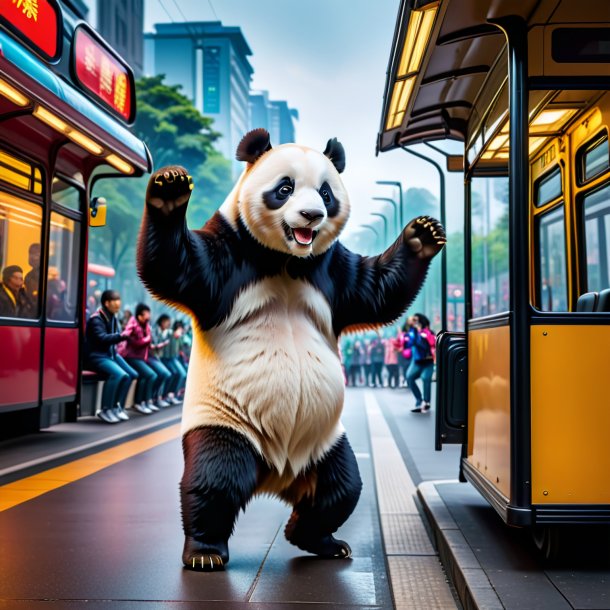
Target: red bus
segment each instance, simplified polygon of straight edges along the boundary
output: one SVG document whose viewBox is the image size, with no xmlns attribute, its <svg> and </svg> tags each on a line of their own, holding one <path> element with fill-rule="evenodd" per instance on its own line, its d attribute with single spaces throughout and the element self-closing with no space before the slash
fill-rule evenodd
<svg viewBox="0 0 610 610">
<path fill-rule="evenodd" d="M 135 88 L 132 70 L 87 23 L 77 18 L 66 6 L 55 0 L 39 0 L 35 3 L 15 0 L 0 3 L 0 269 L 2 273 L 0 289 L 0 438 L 77 418 L 78 412 L 87 269 L 87 226 L 103 224 L 106 209 L 90 197 L 95 181 L 103 177 L 140 176 L 152 169 L 151 157 L 145 145 L 128 130 L 135 116 Z"/>
</svg>

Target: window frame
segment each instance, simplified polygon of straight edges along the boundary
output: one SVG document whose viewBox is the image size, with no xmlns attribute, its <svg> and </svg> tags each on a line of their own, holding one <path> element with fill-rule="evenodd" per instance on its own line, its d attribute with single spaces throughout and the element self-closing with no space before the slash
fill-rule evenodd
<svg viewBox="0 0 610 610">
<path fill-rule="evenodd" d="M 36 193 L 32 190 L 22 189 L 15 185 L 0 179 L 0 191 L 23 200 L 28 203 L 38 206 L 41 210 L 40 238 L 41 252 L 45 253 L 46 242 L 46 227 L 49 213 L 45 204 L 45 197 L 47 184 L 46 180 L 47 174 L 46 169 L 40 162 L 18 152 L 4 141 L 0 143 L 0 150 L 21 161 L 32 165 L 32 177 L 34 173 L 34 169 L 38 169 L 41 175 L 41 182 L 42 186 L 41 193 Z M 44 318 L 43 311 L 43 299 L 46 289 L 46 280 L 41 276 L 39 282 L 38 318 L 22 318 L 0 317 L 0 326 L 23 327 L 40 327 Z M 41 256 L 41 268 L 44 257 Z"/>
<path fill-rule="evenodd" d="M 577 214 L 578 224 L 577 228 L 578 242 L 580 244 L 578 256 L 579 266 L 579 276 L 581 287 L 581 294 L 590 291 L 589 284 L 589 275 L 587 261 L 586 216 L 586 199 L 607 188 L 610 194 L 610 178 L 592 188 L 579 194 L 577 201 Z M 606 240 L 600 243 L 600 264 L 603 262 L 606 269 L 606 276 L 608 283 L 608 287 L 610 287 L 610 261 L 608 260 L 610 247 L 609 236 L 606 236 Z M 597 213 L 592 218 L 603 218 L 606 214 Z M 609 199 L 607 208 L 610 217 L 610 199 Z"/>
<path fill-rule="evenodd" d="M 608 142 L 608 147 L 610 152 L 610 137 L 607 129 L 603 128 L 579 147 L 576 153 L 576 182 L 578 186 L 584 186 L 596 180 L 610 169 L 610 159 L 609 161 L 609 165 L 598 172 L 594 175 L 588 178 L 585 177 L 586 165 L 585 159 L 587 154 L 604 141 Z"/>
<path fill-rule="evenodd" d="M 533 305 L 536 310 L 542 314 L 553 313 L 568 313 L 570 305 L 569 264 L 569 260 L 567 251 L 568 237 L 566 222 L 566 207 L 563 192 L 559 200 L 555 199 L 551 200 L 552 204 L 545 207 L 539 213 L 534 216 L 534 271 L 535 275 L 534 292 L 534 301 Z M 564 247 L 565 296 L 566 309 L 562 311 L 543 309 L 542 296 L 542 260 L 541 253 L 542 237 L 541 228 L 543 219 L 560 211 L 561 209 L 563 217 Z"/>
<path fill-rule="evenodd" d="M 61 205 L 53 200 L 52 192 L 49 193 L 49 202 L 47 244 L 47 254 L 46 267 L 44 312 L 42 312 L 46 327 L 63 328 L 74 328 L 80 326 L 83 313 L 83 284 L 85 280 L 84 263 L 84 251 L 86 244 L 84 223 L 85 219 L 84 209 L 86 202 L 86 191 L 81 183 L 59 172 L 55 172 L 52 178 L 57 178 L 79 191 L 81 198 L 81 211 L 76 211 Z M 47 312 L 48 284 L 48 273 L 49 265 L 48 248 L 50 244 L 51 226 L 50 228 L 51 216 L 53 212 L 74 221 L 79 233 L 78 260 L 80 261 L 79 266 L 76 291 L 77 297 L 74 319 L 68 320 L 55 320 L 48 317 Z"/>
</svg>

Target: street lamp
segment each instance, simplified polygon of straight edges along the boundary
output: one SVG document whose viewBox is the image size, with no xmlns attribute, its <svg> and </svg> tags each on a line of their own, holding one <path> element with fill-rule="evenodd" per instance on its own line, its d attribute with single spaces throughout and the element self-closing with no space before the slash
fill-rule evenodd
<svg viewBox="0 0 610 610">
<path fill-rule="evenodd" d="M 382 218 L 384 225 L 384 239 L 383 248 L 387 247 L 388 241 L 388 222 L 386 216 L 381 213 L 376 212 L 372 212 L 371 215 L 374 216 Z"/>
<path fill-rule="evenodd" d="M 365 228 L 372 230 L 375 234 L 376 236 L 375 249 L 378 249 L 378 243 L 380 239 L 380 237 L 379 233 L 375 227 L 369 224 L 363 224 L 362 227 Z"/>
<path fill-rule="evenodd" d="M 384 185 L 396 186 L 398 188 L 399 196 L 399 214 L 400 224 L 401 230 L 404 225 L 403 214 L 403 192 L 401 182 L 397 181 L 387 181 L 381 180 L 383 181 L 376 181 L 377 184 Z"/>
<path fill-rule="evenodd" d="M 373 200 L 389 202 L 393 206 L 394 210 L 394 220 L 396 235 L 400 233 L 403 227 L 400 224 L 399 217 L 398 206 L 397 202 L 390 198 L 384 197 L 372 197 Z"/>
<path fill-rule="evenodd" d="M 437 170 L 439 174 L 440 184 L 440 221 L 446 231 L 445 196 L 445 175 L 440 165 L 432 159 L 416 151 L 409 149 L 404 145 L 400 147 L 406 152 L 416 157 L 431 163 Z M 447 329 L 447 265 L 446 248 L 443 248 L 441 255 L 441 285 L 442 289 L 441 306 L 441 324 L 443 330 Z M 431 147 L 442 154 L 447 154 L 435 147 Z"/>
</svg>

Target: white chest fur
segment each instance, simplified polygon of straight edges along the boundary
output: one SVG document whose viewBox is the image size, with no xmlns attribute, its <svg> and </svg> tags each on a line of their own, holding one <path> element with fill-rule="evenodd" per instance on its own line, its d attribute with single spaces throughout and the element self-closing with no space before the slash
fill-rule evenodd
<svg viewBox="0 0 610 610">
<path fill-rule="evenodd" d="M 202 425 L 226 425 L 246 435 L 267 461 L 281 473 L 288 467 L 296 474 L 328 449 L 342 431 L 339 420 L 344 394 L 343 378 L 328 304 L 320 292 L 307 283 L 282 275 L 259 282 L 243 290 L 237 298 L 228 318 L 218 327 L 207 332 L 196 333 L 189 369 L 183 416 L 183 432 Z"/>
</svg>

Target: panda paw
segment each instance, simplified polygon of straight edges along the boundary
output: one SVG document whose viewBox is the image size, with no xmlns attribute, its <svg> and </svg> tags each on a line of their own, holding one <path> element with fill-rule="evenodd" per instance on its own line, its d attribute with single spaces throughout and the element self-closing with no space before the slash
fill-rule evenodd
<svg viewBox="0 0 610 610">
<path fill-rule="evenodd" d="M 297 540 L 292 537 L 287 537 L 288 541 L 295 545 L 300 549 L 317 555 L 322 558 L 333 559 L 349 559 L 352 555 L 352 551 L 349 545 L 345 541 L 336 539 L 331 535 L 327 535 L 317 540 L 312 538 Z"/>
<path fill-rule="evenodd" d="M 192 178 L 185 169 L 179 166 L 167 166 L 154 173 L 149 180 L 146 193 L 146 202 L 151 206 L 160 210 L 163 214 L 167 215 L 177 208 L 187 203 L 189 199 L 194 186 Z"/>
<path fill-rule="evenodd" d="M 443 248 L 446 243 L 446 237 L 444 229 L 440 222 L 429 216 L 421 216 L 412 220 L 405 228 L 403 233 L 405 242 L 411 250 L 417 257 L 422 259 L 431 258 L 437 254 Z"/>
<path fill-rule="evenodd" d="M 229 560 L 228 545 L 224 543 L 210 544 L 199 541 L 190 536 L 186 536 L 182 557 L 182 561 L 185 568 L 196 571 L 222 571 Z"/>
</svg>

